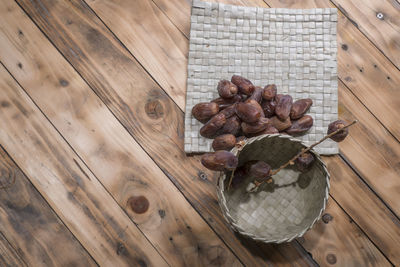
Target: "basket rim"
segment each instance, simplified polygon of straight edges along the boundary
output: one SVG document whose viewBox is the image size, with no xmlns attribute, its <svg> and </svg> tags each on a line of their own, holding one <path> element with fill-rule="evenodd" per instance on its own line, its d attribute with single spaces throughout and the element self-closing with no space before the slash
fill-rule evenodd
<svg viewBox="0 0 400 267">
<path fill-rule="evenodd" d="M 319 162 L 320 162 L 324 172 L 326 173 L 325 178 L 326 184 L 325 193 L 322 206 L 318 214 L 314 220 L 306 227 L 298 233 L 286 238 L 278 239 L 269 239 L 265 237 L 255 235 L 254 233 L 245 231 L 241 226 L 237 224 L 230 213 L 227 205 L 227 201 L 224 194 L 225 189 L 224 184 L 225 174 L 221 172 L 217 182 L 217 191 L 218 201 L 224 217 L 227 221 L 233 230 L 248 238 L 265 243 L 278 243 L 289 242 L 296 238 L 303 236 L 307 231 L 311 229 L 314 225 L 321 217 L 323 212 L 326 208 L 327 201 L 329 197 L 330 183 L 330 175 L 326 167 L 325 163 L 317 152 L 312 149 L 309 151 L 311 151 Z M 300 140 L 288 135 L 276 134 L 266 134 L 246 139 L 243 147 L 257 141 L 261 140 L 265 138 L 283 138 L 288 139 L 293 142 L 299 143 L 305 147 L 309 147 L 305 143 Z M 235 147 L 230 151 L 237 156 L 239 148 Z"/>
</svg>

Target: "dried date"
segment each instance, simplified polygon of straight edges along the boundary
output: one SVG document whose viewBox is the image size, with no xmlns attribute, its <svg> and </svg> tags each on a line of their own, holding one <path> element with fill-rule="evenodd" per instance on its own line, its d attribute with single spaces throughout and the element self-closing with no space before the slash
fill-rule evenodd
<svg viewBox="0 0 400 267">
<path fill-rule="evenodd" d="M 258 121 L 261 117 L 262 115 L 262 111 L 261 107 L 259 108 L 256 106 L 250 103 L 238 103 L 236 107 L 236 113 L 240 119 L 246 122 L 250 123 Z"/>
<path fill-rule="evenodd" d="M 250 123 L 242 122 L 241 126 L 243 131 L 246 135 L 256 133 L 262 131 L 268 127 L 270 123 L 270 120 L 267 118 L 260 118 L 257 122 L 253 123 Z"/>
<path fill-rule="evenodd" d="M 305 172 L 310 169 L 314 161 L 314 157 L 311 153 L 307 152 L 301 155 L 295 160 L 295 164 L 297 168 L 300 172 Z"/>
<path fill-rule="evenodd" d="M 241 76 L 237 75 L 233 75 L 231 79 L 231 82 L 236 85 L 241 93 L 246 95 L 250 95 L 254 92 L 255 88 L 255 87 L 251 82 L 251 81 Z"/>
<path fill-rule="evenodd" d="M 238 159 L 233 153 L 226 151 L 216 151 L 216 152 L 204 154 L 201 159 L 201 163 L 207 168 L 214 171 L 217 171 L 232 170 L 236 168 L 238 164 Z"/>
<path fill-rule="evenodd" d="M 227 80 L 221 80 L 218 84 L 217 89 L 220 96 L 221 97 L 226 99 L 227 98 L 231 98 L 235 96 L 237 94 L 238 90 L 237 86 L 231 82 Z"/>
<path fill-rule="evenodd" d="M 252 95 L 251 96 L 247 98 L 246 102 L 248 102 L 250 100 L 254 100 L 258 102 L 259 103 L 261 103 L 263 90 L 262 88 L 257 86 L 254 91 Z"/>
<path fill-rule="evenodd" d="M 284 95 L 282 94 L 276 94 L 275 99 L 275 101 L 277 104 Z"/>
<path fill-rule="evenodd" d="M 226 118 L 229 118 L 236 114 L 236 104 L 237 103 L 233 104 L 225 108 L 219 113 L 224 114 Z"/>
<path fill-rule="evenodd" d="M 272 84 L 265 86 L 262 94 L 263 99 L 270 101 L 274 99 L 276 95 L 277 91 L 277 88 L 275 84 Z"/>
<path fill-rule="evenodd" d="M 269 118 L 273 116 L 275 113 L 276 104 L 275 100 L 268 101 L 264 100 L 261 105 L 262 108 L 265 115 L 265 117 Z"/>
<path fill-rule="evenodd" d="M 200 130 L 200 135 L 207 138 L 213 138 L 217 135 L 218 131 L 218 130 L 222 128 L 226 122 L 226 119 L 224 114 L 218 113 L 218 114 L 212 117 Z"/>
<path fill-rule="evenodd" d="M 217 103 L 219 107 L 219 110 L 222 110 L 230 106 L 235 103 L 242 101 L 242 97 L 239 95 L 235 95 L 234 97 L 228 99 L 220 98 L 216 98 L 210 102 Z"/>
<path fill-rule="evenodd" d="M 338 120 L 329 124 L 327 134 L 331 134 L 333 132 L 342 128 L 346 125 L 346 122 L 342 120 Z M 348 134 L 349 133 L 348 128 L 345 128 L 334 135 L 330 137 L 330 138 L 336 142 L 340 142 L 344 140 Z"/>
<path fill-rule="evenodd" d="M 248 175 L 257 179 L 260 179 L 268 177 L 270 175 L 271 169 L 270 165 L 263 161 L 256 161 L 254 162 L 249 162 L 251 163 L 247 164 L 248 168 Z"/>
<path fill-rule="evenodd" d="M 203 123 L 207 122 L 208 120 L 219 112 L 219 108 L 218 104 L 214 103 L 197 103 L 192 109 L 192 115 L 198 120 Z"/>
<path fill-rule="evenodd" d="M 240 118 L 236 115 L 234 115 L 226 120 L 226 122 L 223 126 L 221 130 L 221 133 L 224 134 L 230 134 L 235 135 L 235 136 L 239 134 L 241 127 L 241 122 Z"/>
<path fill-rule="evenodd" d="M 252 99 L 250 99 L 248 100 L 244 103 L 249 104 L 253 106 L 259 110 L 261 114 L 261 117 L 265 117 L 263 110 L 260 104 L 256 101 Z"/>
<path fill-rule="evenodd" d="M 290 135 L 296 135 L 301 134 L 305 132 L 311 128 L 313 124 L 313 119 L 310 115 L 306 115 L 295 121 L 293 121 L 291 127 L 286 130 L 286 132 Z"/>
<path fill-rule="evenodd" d="M 279 98 L 279 103 L 278 101 L 275 109 L 275 113 L 278 118 L 284 121 L 285 120 L 288 118 L 292 107 L 293 100 L 291 96 L 289 95 L 283 95 L 283 96 Z"/>
<path fill-rule="evenodd" d="M 299 119 L 300 118 L 306 113 L 313 103 L 312 99 L 308 98 L 306 99 L 301 99 L 294 102 L 291 109 L 290 114 L 290 118 L 293 120 Z"/>
<path fill-rule="evenodd" d="M 281 121 L 278 117 L 274 116 L 270 118 L 272 126 L 274 127 L 280 132 L 290 127 L 291 127 L 292 124 L 289 117 L 284 121 Z"/>
<path fill-rule="evenodd" d="M 222 150 L 230 150 L 235 146 L 236 142 L 236 138 L 234 135 L 230 134 L 225 134 L 217 137 L 213 140 L 212 147 L 215 150 L 213 151 Z"/>
</svg>

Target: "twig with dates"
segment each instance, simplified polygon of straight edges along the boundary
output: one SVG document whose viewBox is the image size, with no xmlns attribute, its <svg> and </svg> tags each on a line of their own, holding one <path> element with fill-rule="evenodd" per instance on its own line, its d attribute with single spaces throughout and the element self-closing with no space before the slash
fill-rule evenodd
<svg viewBox="0 0 400 267">
<path fill-rule="evenodd" d="M 332 137 L 339 133 L 339 132 L 343 132 L 344 130 L 358 122 L 359 121 L 355 120 L 352 123 L 345 125 L 343 123 L 339 124 L 339 125 L 338 129 L 332 132 L 331 132 L 327 135 L 317 142 L 306 148 L 304 148 L 295 156 L 276 170 L 270 172 L 270 174 L 264 180 L 260 182 L 256 181 L 254 182 L 255 186 L 248 191 L 250 192 L 254 192 L 260 186 L 264 183 L 268 183 L 272 182 L 272 176 L 277 174 L 280 171 L 285 168 L 289 165 L 293 165 L 298 158 L 313 148 L 327 139 Z M 334 140 L 338 142 L 344 140 L 345 136 L 343 138 L 333 139 Z M 345 135 L 347 136 L 347 132 Z"/>
</svg>

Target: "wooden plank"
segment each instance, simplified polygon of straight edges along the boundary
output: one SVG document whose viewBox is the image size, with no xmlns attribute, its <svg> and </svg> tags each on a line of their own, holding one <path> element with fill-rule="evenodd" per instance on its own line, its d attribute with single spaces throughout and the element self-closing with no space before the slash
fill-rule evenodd
<svg viewBox="0 0 400 267">
<path fill-rule="evenodd" d="M 93 14 L 87 11 L 87 7 L 78 3 L 42 1 L 40 6 L 21 1 L 20 3 L 32 18 L 46 33 L 57 47 L 68 59 L 131 134 L 158 164 L 196 209 L 240 259 L 245 264 L 249 266 L 263 266 L 267 263 L 273 263 L 279 265 L 285 265 L 285 259 L 289 257 L 298 258 L 298 262 L 303 266 L 309 265 L 300 252 L 294 249 L 290 253 L 283 249 L 283 254 L 271 245 L 264 250 L 257 249 L 252 242 L 244 247 L 241 242 L 231 231 L 223 218 L 216 199 L 215 186 L 216 173 L 205 172 L 199 161 L 199 157 L 187 157 L 183 150 L 183 113 L 167 95 L 154 82 L 139 65 Z"/>
<path fill-rule="evenodd" d="M 24 14 L 17 4 L 13 3 L 8 6 L 15 8 L 14 12 L 8 14 L 8 18 L 3 22 L 5 38 L 0 42 L 3 49 L 0 55 L 2 61 L 52 123 L 79 155 L 114 198 L 125 210 L 135 223 L 168 262 L 173 266 L 188 265 L 194 262 L 204 265 L 213 265 L 219 257 L 221 264 L 240 265 L 238 260 L 187 201 L 173 184 L 129 134 L 101 101 L 59 53 Z M 131 198 L 142 196 L 149 202 L 149 208 L 140 213 L 136 213 L 129 204 Z M 19 31 L 23 32 L 24 38 L 19 37 Z M 37 64 L 41 66 L 39 71 L 35 71 Z M 36 73 L 36 75 L 26 75 L 26 73 Z M 18 67 L 19 62 L 22 67 Z"/>
<path fill-rule="evenodd" d="M 356 174 L 346 167 L 342 159 L 338 157 L 324 157 L 323 159 L 327 164 L 331 177 L 331 186 L 330 193 L 351 218 L 362 230 L 396 267 L 400 262 L 399 254 L 400 224 L 399 220 L 375 195 L 359 178 Z"/>
<path fill-rule="evenodd" d="M 328 201 L 327 209 L 321 220 L 317 222 L 312 231 L 308 231 L 304 236 L 304 239 L 300 239 L 300 243 L 311 252 L 314 258 L 323 259 L 318 263 L 322 266 L 330 266 L 334 265 L 339 266 L 353 267 L 364 266 L 391 266 L 391 265 L 361 231 L 342 210 L 333 199 Z"/>
<path fill-rule="evenodd" d="M 380 1 L 366 0 L 368 1 L 356 0 L 349 1 L 343 0 L 331 0 L 357 27 L 370 40 L 400 69 L 400 3 L 395 0 L 384 0 Z"/>
<path fill-rule="evenodd" d="M 356 189 L 361 195 L 365 195 L 368 199 L 374 199 L 375 197 L 375 200 L 379 201 L 376 197 L 373 192 L 372 192 L 367 188 L 365 187 L 361 189 Z M 342 162 L 340 162 L 339 166 L 341 171 L 354 176 L 354 174 L 351 169 Z M 389 241 L 393 242 L 392 238 L 384 232 L 382 234 L 382 232 L 377 236 L 381 235 L 380 238 L 383 238 L 383 241 Z M 379 202 L 375 205 L 371 205 L 373 212 L 381 211 L 380 210 L 380 209 L 383 205 Z M 393 223 L 390 218 L 384 218 L 383 221 L 385 221 L 386 225 L 390 225 L 393 226 Z M 165 11 L 170 19 L 173 15 L 173 7 L 171 10 L 170 8 L 168 13 Z M 368 225 L 370 231 L 374 229 L 375 228 L 373 224 L 368 224 L 367 227 Z M 390 232 L 392 233 L 396 233 L 397 229 L 395 228 L 390 228 Z M 360 218 L 361 216 L 362 218 L 362 213 L 357 213 L 356 216 Z M 389 210 L 384 210 L 389 214 L 391 214 Z M 390 250 L 385 251 L 389 254 L 391 254 Z M 174 21 L 173 21 L 176 26 L 178 22 Z M 129 7 L 127 6 L 123 9 L 128 9 Z M 358 180 L 358 177 L 355 177 L 356 181 Z M 184 3 L 182 2 L 182 6 L 184 6 Z M 104 11 L 102 12 L 106 13 L 108 12 Z M 135 11 L 131 11 L 131 13 L 133 12 Z M 186 24 L 188 24 L 187 21 Z M 349 105 L 351 105 L 350 102 Z"/>
<path fill-rule="evenodd" d="M 126 20 L 126 16 L 120 15 L 130 11 L 125 10 L 121 2 L 115 1 L 108 1 L 104 3 L 110 10 L 113 16 L 119 14 L 112 20 L 117 20 L 119 24 L 127 25 L 118 30 L 118 35 L 124 35 L 124 39 L 129 40 L 126 44 L 134 43 L 135 45 L 133 52 L 136 58 L 146 70 L 152 73 L 160 85 L 176 102 L 180 108 L 184 109 L 185 99 L 185 95 L 186 75 L 183 75 L 179 70 L 187 68 L 187 54 L 185 53 L 187 44 L 186 40 L 182 34 L 175 31 L 175 27 L 163 13 L 157 7 L 151 0 L 143 1 L 130 1 L 131 7 L 141 12 L 136 12 L 135 16 L 130 18 L 134 20 Z M 125 35 L 124 28 L 132 26 L 129 25 L 138 25 L 135 30 Z M 88 1 L 89 6 L 93 4 L 98 5 L 97 1 Z M 151 25 L 145 22 L 151 18 L 153 20 Z M 157 55 L 158 60 L 154 60 L 154 55 Z M 153 38 L 146 38 L 146 36 L 152 36 Z"/>
<path fill-rule="evenodd" d="M 0 133 L 0 142 L 22 170 L 70 230 L 92 256 L 97 263 L 106 266 L 128 266 L 134 264 L 140 265 L 167 266 L 165 261 L 120 208 L 96 178 L 52 126 L 29 98 L 7 72 L 3 66 L 0 66 L 0 119 L 3 123 Z"/>
<path fill-rule="evenodd" d="M 27 266 L 27 265 L 18 254 L 17 252 L 5 238 L 2 232 L 0 232 L 0 266 L 14 267 Z"/>
<path fill-rule="evenodd" d="M 350 136 L 340 144 L 340 151 L 357 170 L 366 181 L 373 189 L 393 210 L 396 214 L 400 215 L 400 198 L 399 194 L 400 184 L 399 176 L 400 172 L 400 145 L 377 120 L 371 113 L 367 112 L 361 103 L 357 100 L 353 94 L 344 88 L 344 84 L 340 83 L 339 90 L 339 117 L 350 121 L 358 118 L 359 123 L 352 127 Z"/>
<path fill-rule="evenodd" d="M 29 181 L 26 177 L 5 152 L 1 147 L 0 150 L 0 172 L 2 176 L 1 180 L 14 181 L 11 186 L 0 191 L 0 230 L 8 240 L 16 248 L 24 262 L 30 266 L 95 266 L 97 265 L 81 245 L 75 238 Z"/>
</svg>

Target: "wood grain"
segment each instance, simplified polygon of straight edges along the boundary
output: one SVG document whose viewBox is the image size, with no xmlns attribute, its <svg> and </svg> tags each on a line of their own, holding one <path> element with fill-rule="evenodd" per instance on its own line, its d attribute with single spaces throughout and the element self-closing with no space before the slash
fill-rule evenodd
<svg viewBox="0 0 400 267">
<path fill-rule="evenodd" d="M 240 241 L 231 231 L 225 223 L 216 200 L 215 187 L 216 174 L 204 170 L 200 163 L 198 157 L 187 157 L 183 150 L 183 113 L 167 95 L 152 80 L 138 64 L 92 13 L 88 12 L 86 6 L 76 3 L 59 2 L 56 6 L 53 2 L 42 1 L 40 6 L 28 2 L 19 2 L 32 18 L 73 65 L 131 134 L 151 156 L 202 216 L 241 260 L 245 264 L 249 266 L 264 266 L 267 262 L 285 266 L 287 257 L 298 258 L 302 266 L 307 266 L 307 260 L 302 261 L 303 255 L 295 249 L 289 252 L 282 247 L 283 253 L 273 246 L 269 246 L 264 250 L 257 249 L 252 243 L 243 246 Z"/>
<path fill-rule="evenodd" d="M 232 265 L 241 265 L 239 261 L 186 200 L 180 192 L 129 134 L 101 101 L 59 53 L 24 14 L 16 4 L 11 4 L 7 6 L 14 9 L 2 23 L 3 27 L 2 31 L 7 38 L 3 38 L 0 42 L 2 49 L 0 56 L 2 61 L 52 123 L 84 161 L 94 174 L 128 214 L 139 228 L 169 263 L 174 266 L 188 265 L 195 262 L 200 265 L 213 266 L 217 264 Z M 135 204 L 148 203 L 148 209 L 131 206 Z M 24 38 L 20 37 L 19 31 L 23 33 Z M 61 113 L 59 107 L 65 107 Z"/>
<path fill-rule="evenodd" d="M 364 187 L 355 189 L 361 196 L 365 196 L 368 199 L 376 199 L 372 203 L 379 201 L 378 203 L 370 206 L 373 213 L 379 212 L 383 205 L 376 197 L 373 192 L 371 192 L 368 188 L 364 186 Z M 378 234 L 379 238 L 384 238 L 379 241 L 382 243 L 386 242 L 393 243 L 393 240 L 391 236 L 387 234 L 385 229 Z M 339 165 L 341 171 L 354 176 L 353 172 L 344 162 L 340 162 Z M 393 221 L 389 218 L 382 218 L 386 225 L 390 225 L 392 227 L 390 233 L 396 233 L 398 229 L 393 225 Z M 169 18 L 173 18 L 174 14 L 173 15 L 175 5 L 173 5 L 171 9 L 165 10 L 164 11 L 168 16 Z M 353 209 L 354 215 L 358 218 L 362 218 L 362 213 L 357 211 L 356 209 Z M 364 222 L 364 226 L 369 226 L 369 232 L 372 233 L 375 227 L 372 223 L 367 225 Z M 369 114 L 368 111 L 363 108 L 359 105 L 359 110 L 361 110 L 367 114 Z M 177 25 L 179 24 L 179 18 L 177 21 L 173 20 L 174 24 Z M 394 256 L 390 250 L 385 251 L 392 256 Z M 386 208 L 386 212 L 393 217 L 390 211 Z M 346 104 L 350 106 L 353 104 L 347 100 Z M 393 141 L 392 137 L 387 137 L 389 142 Z M 393 168 L 386 171 L 389 173 L 393 172 Z M 182 12 L 180 10 L 178 18 L 182 16 Z M 185 6 L 185 2 L 181 1 L 182 6 Z M 188 25 L 188 16 L 185 24 Z M 357 181 L 359 177 L 355 177 L 355 181 Z M 357 101 L 355 98 L 352 100 Z M 155 1 L 158 3 L 161 1 Z M 163 3 L 166 5 L 168 3 Z M 189 8 L 186 9 L 189 10 Z"/>
<path fill-rule="evenodd" d="M 399 220 L 382 202 L 378 200 L 375 194 L 368 187 L 355 173 L 348 168 L 344 168 L 345 164 L 341 158 L 337 157 L 322 157 L 327 164 L 331 177 L 330 181 L 331 185 L 330 193 L 340 205 L 351 217 L 351 221 L 354 221 L 391 262 L 397 266 L 400 262 L 399 255 L 400 224 Z"/>
<path fill-rule="evenodd" d="M 344 85 L 340 83 L 339 88 L 339 114 L 340 118 L 350 121 L 358 118 L 359 122 L 351 128 L 351 133 L 340 145 L 340 151 L 355 168 L 373 189 L 393 210 L 398 215 L 400 215 L 400 203 L 399 199 L 400 187 L 400 182 L 399 178 L 400 170 L 400 145 L 377 120 L 371 113 L 367 112 L 361 103 L 357 100 L 353 94 L 344 88 Z"/>
<path fill-rule="evenodd" d="M 367 1 L 355 0 L 350 1 L 342 0 L 331 0 L 354 24 L 356 24 L 358 29 L 368 37 L 399 69 L 400 67 L 400 3 L 395 0 L 384 0 L 380 1 L 366 0 Z M 381 18 L 378 14 L 382 14 Z"/>
<path fill-rule="evenodd" d="M 392 266 L 368 239 L 357 226 L 352 223 L 350 219 L 337 204 L 333 199 L 328 201 L 327 209 L 321 220 L 317 222 L 312 231 L 308 231 L 304 236 L 304 239 L 300 239 L 300 243 L 308 250 L 312 253 L 313 257 L 320 259 L 319 264 L 322 266 L 347 266 L 351 267 L 366 266 Z"/>
<path fill-rule="evenodd" d="M 43 198 L 32 185 L 26 177 L 5 152 L 1 147 L 0 150 L 0 165 L 1 181 L 15 181 L 12 185 L 6 189 L 0 191 L 0 231 L 15 248 L 18 251 L 21 258 L 28 266 L 96 266 L 96 264 L 82 246 L 60 220 Z"/>
<path fill-rule="evenodd" d="M 114 1 L 103 1 L 91 0 L 86 2 L 91 6 L 96 7 L 95 11 L 105 22 L 108 25 L 110 19 L 122 26 L 113 30 L 115 34 L 124 39 L 124 45 L 129 46 L 131 51 L 144 68 L 154 77 L 160 85 L 176 102 L 179 107 L 183 110 L 185 102 L 185 95 L 186 75 L 182 75 L 181 69 L 187 69 L 187 42 L 180 32 L 176 32 L 175 27 L 167 17 L 159 9 L 151 0 L 129 1 L 129 8 L 127 9 L 123 2 L 118 0 Z M 130 28 L 133 30 L 126 33 L 125 28 Z M 107 10 L 107 14 L 103 14 L 103 10 Z M 138 25 L 133 28 L 132 25 Z M 132 10 L 135 10 L 133 15 Z"/>
<path fill-rule="evenodd" d="M 27 266 L 27 265 L 18 254 L 17 252 L 5 238 L 2 232 L 0 232 L 0 266 L 14 267 Z"/>
<path fill-rule="evenodd" d="M 91 255 L 98 264 L 106 266 L 131 266 L 132 264 L 154 266 L 167 266 L 166 262 L 120 208 L 96 178 L 52 126 L 29 98 L 7 72 L 3 66 L 0 66 L 0 119 L 3 123 L 0 132 L 0 141 L 6 150 L 66 225 Z"/>
</svg>

